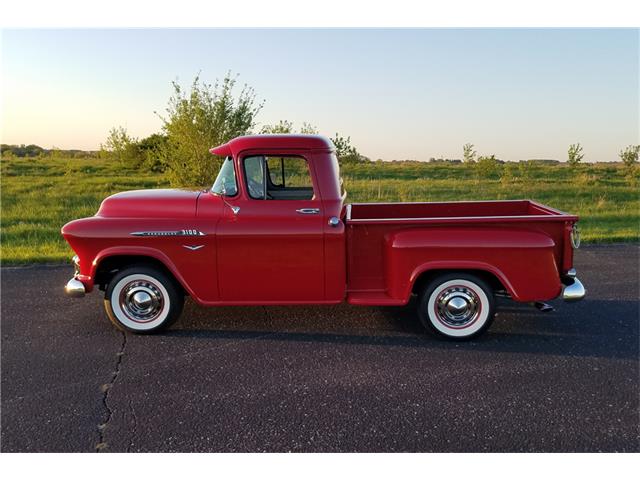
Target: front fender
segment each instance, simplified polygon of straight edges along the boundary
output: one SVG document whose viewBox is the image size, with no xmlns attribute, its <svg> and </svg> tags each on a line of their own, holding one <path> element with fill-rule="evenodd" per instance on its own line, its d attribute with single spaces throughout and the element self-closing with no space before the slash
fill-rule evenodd
<svg viewBox="0 0 640 480">
<path fill-rule="evenodd" d="M 385 240 L 385 269 L 388 295 L 405 303 L 409 299 L 414 283 L 424 272 L 436 270 L 480 270 L 495 275 L 514 300 L 524 302 L 556 298 L 561 292 L 560 277 L 554 254 L 555 243 L 548 235 L 528 230 L 461 227 L 437 227 L 406 230 L 390 234 Z"/>
<path fill-rule="evenodd" d="M 171 272 L 174 277 L 189 294 L 191 297 L 198 297 L 191 288 L 174 263 L 165 253 L 157 249 L 151 247 L 137 246 L 128 246 L 126 247 L 111 247 L 101 250 L 95 257 L 91 263 L 89 274 L 92 282 L 95 280 L 96 272 L 101 262 L 109 257 L 120 256 L 136 256 L 149 257 L 159 261 Z"/>
</svg>

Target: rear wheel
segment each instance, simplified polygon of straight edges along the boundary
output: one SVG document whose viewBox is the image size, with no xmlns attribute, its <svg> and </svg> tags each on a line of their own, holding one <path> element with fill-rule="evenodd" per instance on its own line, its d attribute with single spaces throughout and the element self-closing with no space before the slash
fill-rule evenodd
<svg viewBox="0 0 640 480">
<path fill-rule="evenodd" d="M 426 286 L 420 297 L 418 304 L 418 312 L 421 322 L 427 330 L 442 337 L 458 340 L 470 339 L 478 336 L 489 328 L 493 320 L 495 312 L 495 302 L 492 289 L 487 283 L 475 275 L 463 273 L 451 273 L 438 276 Z"/>
<path fill-rule="evenodd" d="M 149 266 L 140 265 L 126 268 L 115 275 L 110 281 L 106 290 L 104 304 L 107 315 L 113 324 L 119 329 L 137 333 L 152 333 L 167 328 L 177 320 L 181 313 L 184 301 L 182 293 L 173 280 L 164 273 L 157 269 Z"/>
</svg>

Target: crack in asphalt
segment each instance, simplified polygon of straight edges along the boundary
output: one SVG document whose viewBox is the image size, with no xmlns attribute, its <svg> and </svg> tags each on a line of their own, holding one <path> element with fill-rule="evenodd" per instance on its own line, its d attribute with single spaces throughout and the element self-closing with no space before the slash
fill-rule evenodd
<svg viewBox="0 0 640 480">
<path fill-rule="evenodd" d="M 101 386 L 102 392 L 103 392 L 102 403 L 105 411 L 104 420 L 97 428 L 99 437 L 98 442 L 95 447 L 95 451 L 98 452 L 102 451 L 108 448 L 108 445 L 106 441 L 106 430 L 113 415 L 113 412 L 108 402 L 109 392 L 113 387 L 120 373 L 122 360 L 123 356 L 124 356 L 127 343 L 127 337 L 125 332 L 121 332 L 122 336 L 122 340 L 119 351 L 116 353 L 117 361 L 110 382 Z"/>
<path fill-rule="evenodd" d="M 129 401 L 129 410 L 130 410 L 133 422 L 130 434 L 129 443 L 126 450 L 127 453 L 130 453 L 133 446 L 133 442 L 137 434 L 137 418 L 131 401 Z"/>
</svg>

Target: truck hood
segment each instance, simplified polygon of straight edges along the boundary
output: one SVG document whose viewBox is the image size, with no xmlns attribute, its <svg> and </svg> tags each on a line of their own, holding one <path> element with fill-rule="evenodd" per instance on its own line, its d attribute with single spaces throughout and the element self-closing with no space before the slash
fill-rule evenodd
<svg viewBox="0 0 640 480">
<path fill-rule="evenodd" d="M 124 217 L 129 218 L 136 217 L 151 218 L 149 217 L 174 218 L 194 217 L 196 213 L 197 201 L 202 191 L 195 191 L 176 189 L 157 189 L 153 190 L 137 190 L 122 192 L 106 198 L 102 203 L 97 213 L 98 216 L 107 217 Z"/>
</svg>

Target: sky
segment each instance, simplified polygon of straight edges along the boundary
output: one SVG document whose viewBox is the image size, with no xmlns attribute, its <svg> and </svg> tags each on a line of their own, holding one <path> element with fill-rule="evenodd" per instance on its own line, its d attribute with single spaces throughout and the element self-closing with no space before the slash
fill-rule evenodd
<svg viewBox="0 0 640 480">
<path fill-rule="evenodd" d="M 317 127 L 321 134 L 348 136 L 361 153 L 373 159 L 398 159 L 461 158 L 464 143 L 473 143 L 478 153 L 508 160 L 540 158 L 566 160 L 568 144 L 581 142 L 587 161 L 616 161 L 618 151 L 626 145 L 639 143 L 639 31 L 635 29 L 180 29 L 123 29 L 101 30 L 60 29 L 56 30 L 3 30 L 1 41 L 1 143 L 36 144 L 43 147 L 98 149 L 112 127 L 122 126 L 139 139 L 162 129 L 158 114 L 165 110 L 175 80 L 187 87 L 198 73 L 204 81 L 212 83 L 229 71 L 240 76 L 237 83 L 250 85 L 264 105 L 257 118 L 258 127 L 286 119 L 299 126 L 305 121 Z"/>
</svg>

